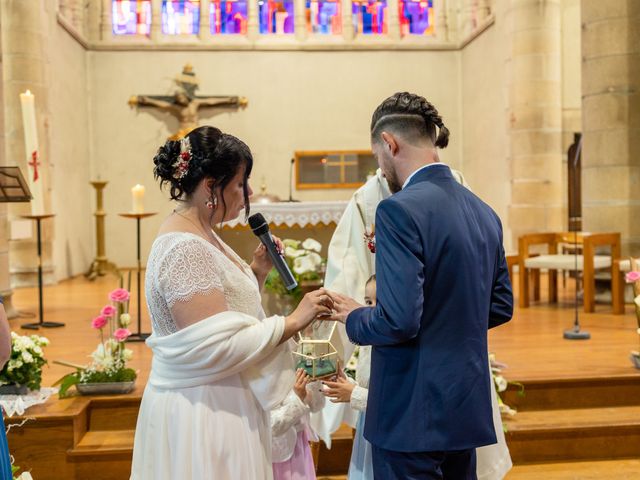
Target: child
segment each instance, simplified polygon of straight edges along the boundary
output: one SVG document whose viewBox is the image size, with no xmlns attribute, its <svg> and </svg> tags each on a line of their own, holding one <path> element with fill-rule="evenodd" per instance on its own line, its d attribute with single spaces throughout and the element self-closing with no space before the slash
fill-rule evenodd
<svg viewBox="0 0 640 480">
<path fill-rule="evenodd" d="M 325 395 L 331 398 L 333 403 L 349 402 L 352 408 L 360 412 L 357 424 L 352 453 L 348 474 L 348 480 L 373 480 L 372 452 L 371 445 L 363 436 L 365 421 L 365 413 L 367 402 L 370 368 L 371 346 L 360 346 L 356 370 L 356 383 L 349 382 L 341 369 L 336 382 L 326 381 Z M 370 306 L 376 306 L 376 278 L 374 274 L 367 282 L 365 286 L 365 305 Z"/>
<path fill-rule="evenodd" d="M 315 468 L 308 440 L 318 441 L 309 424 L 309 413 L 319 411 L 324 405 L 325 400 L 320 391 L 320 382 L 310 382 L 310 378 L 303 369 L 298 369 L 296 373 L 296 380 L 292 391 L 279 407 L 271 412 L 271 422 L 273 443 L 272 448 L 272 456 L 274 480 L 316 480 Z"/>
</svg>

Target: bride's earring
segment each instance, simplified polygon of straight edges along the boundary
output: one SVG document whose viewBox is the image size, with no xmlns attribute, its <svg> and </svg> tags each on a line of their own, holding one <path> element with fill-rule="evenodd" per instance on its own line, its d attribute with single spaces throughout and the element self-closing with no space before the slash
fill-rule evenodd
<svg viewBox="0 0 640 480">
<path fill-rule="evenodd" d="M 205 203 L 205 204 L 207 208 L 211 210 L 217 207 L 217 197 L 213 196 Z"/>
</svg>

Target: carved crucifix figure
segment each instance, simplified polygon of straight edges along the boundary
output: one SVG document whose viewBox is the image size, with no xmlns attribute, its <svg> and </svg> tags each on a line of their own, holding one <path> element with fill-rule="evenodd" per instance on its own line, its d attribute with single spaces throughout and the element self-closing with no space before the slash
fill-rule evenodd
<svg viewBox="0 0 640 480">
<path fill-rule="evenodd" d="M 179 139 L 195 128 L 199 126 L 199 110 L 205 108 L 223 109 L 228 108 L 245 108 L 248 104 L 247 98 L 236 96 L 201 96 L 194 94 L 198 87 L 198 82 L 191 66 L 186 64 L 181 75 L 174 80 L 179 87 L 173 96 L 141 95 L 131 97 L 128 104 L 132 107 L 150 107 L 165 111 L 177 117 L 179 124 L 179 131 L 172 135 L 169 139 Z"/>
</svg>

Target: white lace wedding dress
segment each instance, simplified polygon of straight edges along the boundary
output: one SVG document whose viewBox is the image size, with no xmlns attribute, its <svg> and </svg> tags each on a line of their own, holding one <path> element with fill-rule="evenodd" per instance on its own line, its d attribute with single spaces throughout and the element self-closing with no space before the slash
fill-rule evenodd
<svg viewBox="0 0 640 480">
<path fill-rule="evenodd" d="M 154 351 L 151 373 L 141 404 L 135 437 L 131 479 L 259 480 L 272 478 L 269 412 L 287 396 L 293 385 L 293 364 L 287 344 L 278 345 L 284 330 L 284 318 L 276 316 L 265 318 L 261 305 L 259 287 L 251 269 L 230 248 L 225 247 L 227 255 L 198 235 L 177 232 L 160 235 L 152 245 L 146 273 L 146 296 L 154 333 L 146 342 Z M 204 319 L 179 331 L 169 310 L 177 302 L 187 302 L 196 295 L 207 295 L 215 291 L 223 292 L 229 311 Z"/>
</svg>

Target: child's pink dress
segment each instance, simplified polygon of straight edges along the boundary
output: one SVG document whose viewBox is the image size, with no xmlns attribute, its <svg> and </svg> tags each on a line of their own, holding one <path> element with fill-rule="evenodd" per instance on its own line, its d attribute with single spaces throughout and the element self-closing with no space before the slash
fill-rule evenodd
<svg viewBox="0 0 640 480">
<path fill-rule="evenodd" d="M 310 448 L 309 441 L 317 441 L 317 437 L 309 425 L 309 413 L 318 411 L 324 406 L 324 397 L 320 391 L 321 387 L 321 382 L 313 382 L 307 386 L 307 395 L 304 402 L 292 391 L 279 407 L 271 412 L 272 438 L 272 455 L 274 480 L 316 480 L 315 469 Z"/>
</svg>

